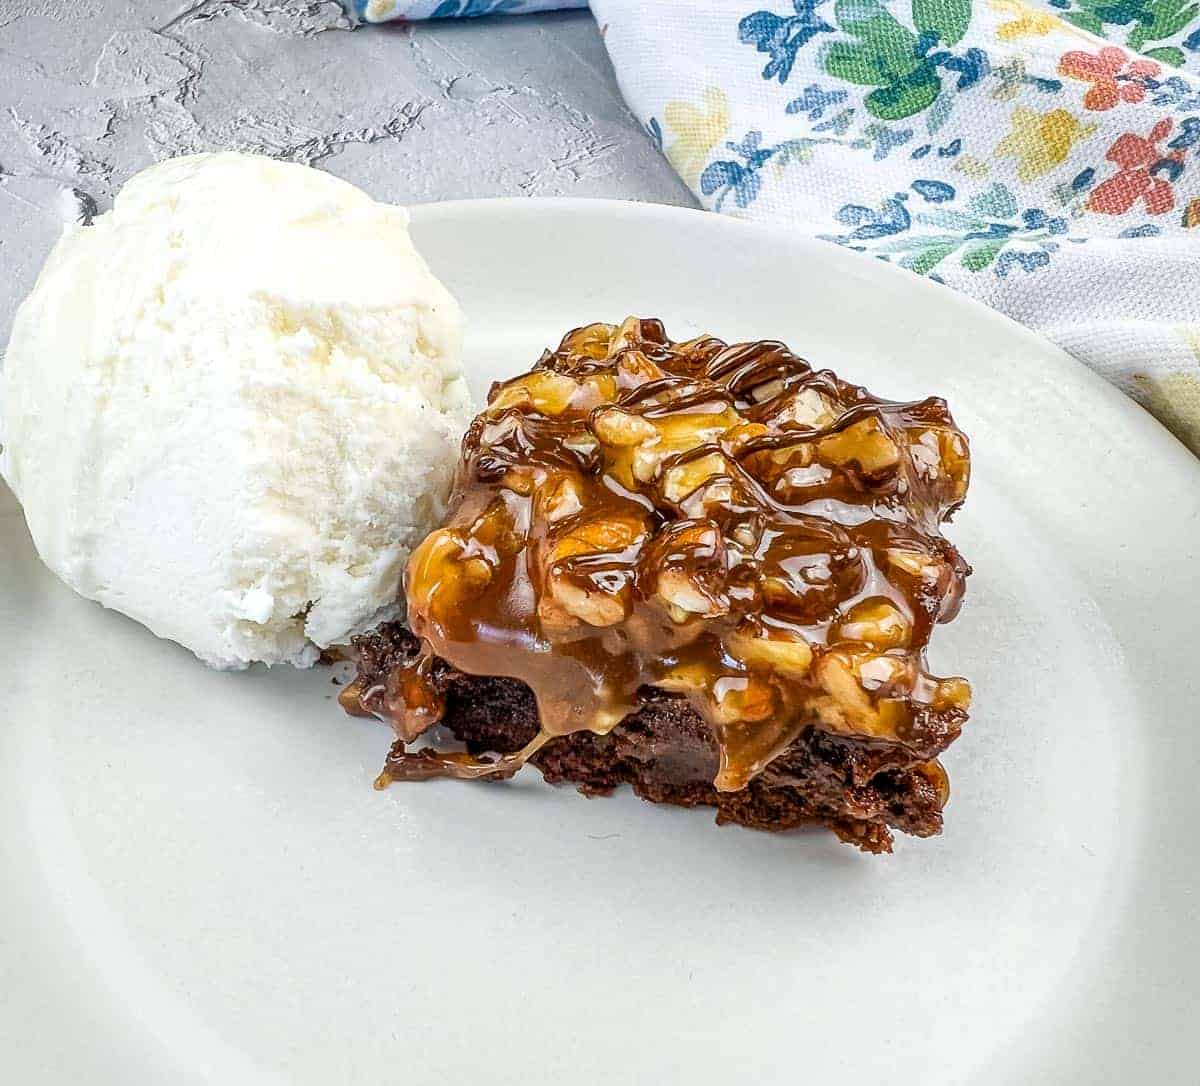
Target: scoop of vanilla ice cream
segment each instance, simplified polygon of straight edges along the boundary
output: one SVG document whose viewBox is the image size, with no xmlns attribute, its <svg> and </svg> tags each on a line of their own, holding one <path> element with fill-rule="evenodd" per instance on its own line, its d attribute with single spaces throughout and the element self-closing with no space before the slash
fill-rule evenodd
<svg viewBox="0 0 1200 1086">
<path fill-rule="evenodd" d="M 415 249 L 404 209 L 375 202 L 352 185 L 310 168 L 237 153 L 171 159 L 136 176 L 122 189 L 111 212 L 65 232 L 17 315 L 0 380 L 0 470 L 19 499 L 43 561 L 77 592 L 134 618 L 219 668 L 257 662 L 311 664 L 321 648 L 341 643 L 394 609 L 406 556 L 440 515 L 471 409 L 461 363 L 461 312 Z"/>
</svg>

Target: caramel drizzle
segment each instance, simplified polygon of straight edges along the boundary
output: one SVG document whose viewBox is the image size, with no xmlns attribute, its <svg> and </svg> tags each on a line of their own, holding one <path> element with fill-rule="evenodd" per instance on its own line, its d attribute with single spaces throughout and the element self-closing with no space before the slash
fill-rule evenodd
<svg viewBox="0 0 1200 1086">
<path fill-rule="evenodd" d="M 533 755 L 553 737 L 542 731 L 519 751 L 489 759 L 484 759 L 462 752 L 437 752 L 428 748 L 415 752 L 404 752 L 399 756 L 389 760 L 389 766 L 378 775 L 374 782 L 375 790 L 382 790 L 395 781 L 415 781 L 443 778 L 470 780 L 488 778 L 503 780 L 514 776 Z"/>
<path fill-rule="evenodd" d="M 552 738 L 579 730 L 609 731 L 637 706 L 637 690 L 651 685 L 682 694 L 711 725 L 720 751 L 719 790 L 740 789 L 811 725 L 905 748 L 916 765 L 931 759 L 961 727 L 970 690 L 962 679 L 939 680 L 925 671 L 924 650 L 933 626 L 957 613 L 968 567 L 938 531 L 965 496 L 969 467 L 967 445 L 941 400 L 890 403 L 809 366 L 777 342 L 726 345 L 710 337 L 673 345 L 658 322 L 630 319 L 620 326 L 594 325 L 573 331 L 528 374 L 493 387 L 487 408 L 466 435 L 448 521 L 413 553 L 406 579 L 410 625 L 424 647 L 419 659 L 370 689 L 346 688 L 343 705 L 390 720 L 401 740 L 377 786 L 399 779 L 508 777 Z M 430 678 L 434 654 L 465 673 L 522 678 L 536 695 L 543 729 L 524 750 L 495 758 L 402 749 L 440 719 L 445 708 Z M 927 761 L 930 780 L 945 778 L 935 762 Z"/>
</svg>

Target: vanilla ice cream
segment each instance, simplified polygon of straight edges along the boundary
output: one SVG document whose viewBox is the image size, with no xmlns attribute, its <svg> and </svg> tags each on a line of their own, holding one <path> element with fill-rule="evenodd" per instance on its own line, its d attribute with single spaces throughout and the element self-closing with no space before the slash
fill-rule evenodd
<svg viewBox="0 0 1200 1086">
<path fill-rule="evenodd" d="M 34 542 L 44 562 L 77 592 L 128 615 L 218 667 L 241 667 L 252 662 L 310 664 L 320 648 L 340 644 L 394 609 L 407 554 L 439 517 L 471 408 L 461 366 L 461 310 L 413 247 L 404 209 L 375 202 L 355 187 L 314 169 L 238 153 L 177 158 L 145 170 L 124 187 L 111 212 L 66 231 L 17 315 L 0 380 L 0 470 L 22 503 Z"/>
</svg>

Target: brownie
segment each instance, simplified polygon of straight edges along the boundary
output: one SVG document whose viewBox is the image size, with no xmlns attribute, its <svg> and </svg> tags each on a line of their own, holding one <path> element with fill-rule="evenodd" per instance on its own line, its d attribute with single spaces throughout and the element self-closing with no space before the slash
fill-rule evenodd
<svg viewBox="0 0 1200 1086">
<path fill-rule="evenodd" d="M 682 697 L 647 688 L 641 690 L 639 708 L 606 736 L 581 731 L 553 739 L 528 759 L 552 785 L 572 783 L 588 796 L 607 795 L 624 783 L 650 802 L 716 807 L 716 821 L 775 831 L 820 824 L 867 852 L 891 852 L 891 827 L 921 838 L 941 832 L 945 782 L 927 770 L 895 767 L 895 752 L 888 747 L 830 735 L 810 727 L 741 791 L 719 793 L 713 785 L 718 755 L 710 728 Z M 540 728 L 535 700 L 528 686 L 515 678 L 469 676 L 440 660 L 433 664 L 432 679 L 446 706 L 440 724 L 474 754 L 511 754 L 531 743 Z M 400 623 L 387 623 L 356 642 L 359 682 L 368 687 L 386 684 L 389 674 L 416 661 L 421 643 Z M 432 750 L 410 751 L 397 739 L 378 783 L 449 775 Z"/>
<path fill-rule="evenodd" d="M 532 761 L 551 783 L 572 782 L 587 794 L 606 794 L 625 782 L 648 801 L 716 808 L 717 820 L 771 831 L 818 823 L 868 852 L 890 851 L 893 828 L 919 837 L 938 833 L 949 784 L 937 757 L 962 731 L 971 693 L 964 678 L 937 678 L 926 667 L 925 650 L 935 626 L 956 616 L 970 568 L 939 530 L 965 498 L 969 474 L 968 444 L 940 399 L 893 403 L 810 365 L 772 341 L 729 345 L 710 336 L 674 343 L 657 320 L 577 328 L 528 372 L 492 388 L 487 407 L 468 429 L 445 519 L 412 553 L 405 580 L 406 625 L 387 624 L 355 643 L 359 674 L 340 699 L 347 710 L 389 721 L 398 737 L 378 782 L 505 777 Z M 467 750 L 412 749 L 435 723 L 452 733 Z"/>
</svg>

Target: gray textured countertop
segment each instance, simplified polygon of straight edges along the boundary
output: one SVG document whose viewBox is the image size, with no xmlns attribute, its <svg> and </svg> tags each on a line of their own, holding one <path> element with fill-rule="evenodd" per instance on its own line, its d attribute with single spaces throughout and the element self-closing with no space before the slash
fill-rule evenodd
<svg viewBox="0 0 1200 1086">
<path fill-rule="evenodd" d="M 181 153 L 234 148 L 310 163 L 354 182 L 378 198 L 403 203 L 501 195 L 618 197 L 688 205 L 694 202 L 622 103 L 597 27 L 586 12 L 352 29 L 334 0 L 192 0 L 167 4 L 158 0 L 0 0 L 0 345 L 6 344 L 13 314 L 67 218 L 93 207 L 104 210 L 124 180 L 153 161 Z"/>
</svg>

